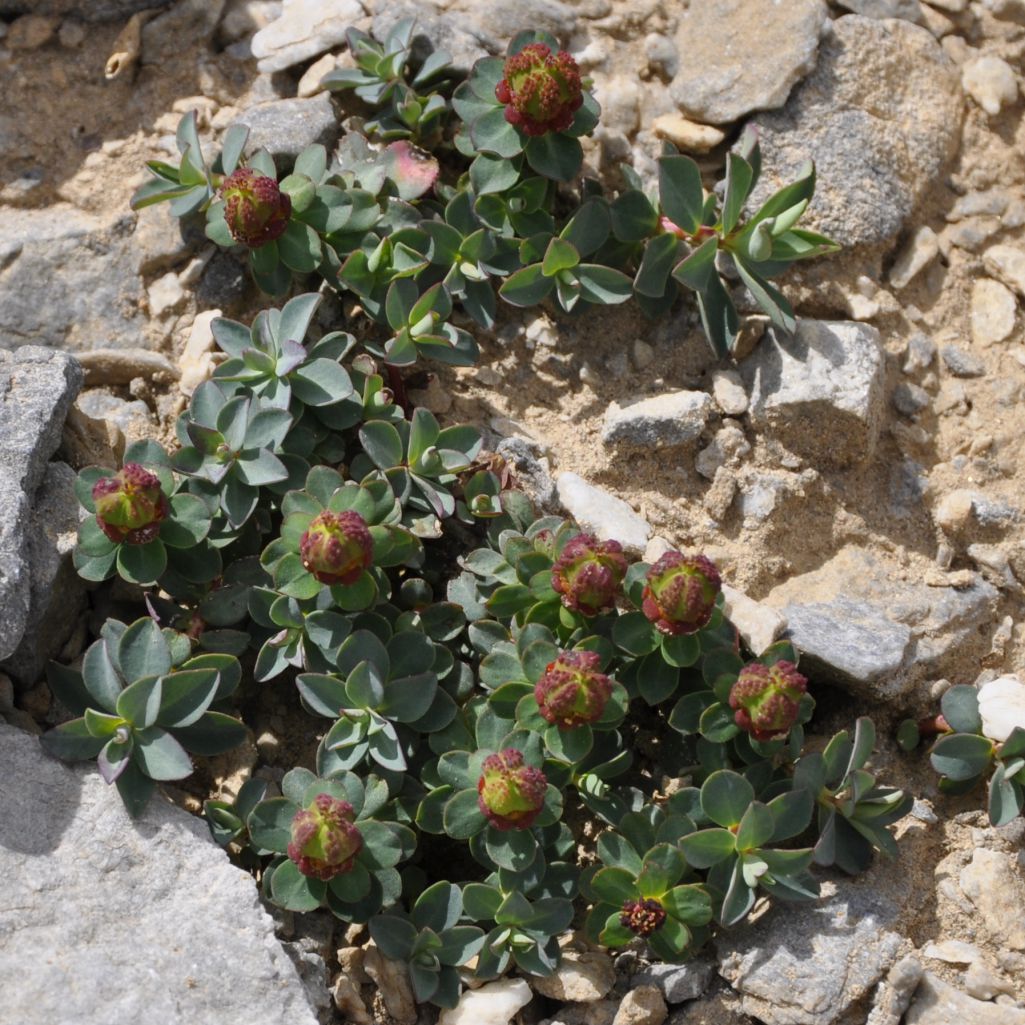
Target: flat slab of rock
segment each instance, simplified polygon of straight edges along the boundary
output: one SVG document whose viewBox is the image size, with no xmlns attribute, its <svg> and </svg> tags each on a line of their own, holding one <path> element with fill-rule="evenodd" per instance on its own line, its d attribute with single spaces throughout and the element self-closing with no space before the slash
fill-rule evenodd
<svg viewBox="0 0 1025 1025">
<path fill-rule="evenodd" d="M 828 18 L 823 0 L 787 0 L 783 3 L 766 4 L 765 0 L 701 0 L 680 14 L 675 48 L 682 56 L 680 68 L 670 86 L 671 97 L 685 114 L 700 122 L 718 124 L 732 122 L 753 111 L 782 107 L 794 85 L 813 69 L 821 34 Z"/>
<path fill-rule="evenodd" d="M 868 549 L 848 545 L 815 571 L 795 576 L 773 589 L 763 601 L 782 612 L 788 622 L 788 636 L 802 653 L 802 665 L 815 678 L 835 682 L 858 695 L 882 701 L 898 698 L 931 673 L 943 675 L 946 657 L 969 657 L 974 650 L 981 660 L 989 646 L 989 632 L 979 629 L 994 621 L 998 593 L 994 587 L 978 577 L 966 587 L 930 586 L 913 578 L 902 580 L 896 568 Z"/>
<path fill-rule="evenodd" d="M 823 232 L 845 247 L 886 243 L 894 239 L 923 192 L 938 178 L 959 144 L 964 102 L 958 72 L 930 32 L 907 21 L 848 15 L 835 20 L 820 45 L 816 69 L 793 93 L 783 110 L 755 118 L 763 155 L 763 174 L 751 203 L 763 202 L 771 193 L 791 180 L 808 158 L 816 163 L 818 187 L 807 216 L 807 227 Z"/>
<path fill-rule="evenodd" d="M 716 942 L 720 973 L 741 996 L 742 1010 L 766 1025 L 830 1025 L 843 1019 L 847 1010 L 877 984 L 895 960 L 904 941 L 892 928 L 898 915 L 897 906 L 867 886 L 823 884 L 823 900 L 817 903 L 779 905 L 746 928 L 720 935 Z"/>
<path fill-rule="evenodd" d="M 658 448 L 688 443 L 696 439 L 702 432 L 713 407 L 713 400 L 707 393 L 699 391 L 677 391 L 631 401 L 622 405 L 612 402 L 605 415 L 602 430 L 602 441 L 608 445 L 620 445 L 647 448 Z"/>
<path fill-rule="evenodd" d="M 627 551 L 637 554 L 643 553 L 651 534 L 651 526 L 624 501 L 590 484 L 578 475 L 571 472 L 562 472 L 556 480 L 556 492 L 559 503 L 580 526 L 602 540 L 614 539 L 620 542 Z"/>
<path fill-rule="evenodd" d="M 874 450 L 884 410 L 884 363 L 878 330 L 859 322 L 800 320 L 795 334 L 789 338 L 770 331 L 740 369 L 750 392 L 750 414 L 752 423 L 772 434 L 788 449 L 808 459 L 815 467 L 847 466 L 870 458 Z"/>
<path fill-rule="evenodd" d="M 978 1000 L 956 989 L 927 971 L 920 984 L 904 1019 L 904 1025 L 1025 1025 L 1025 1011 L 1015 1007 Z"/>
<path fill-rule="evenodd" d="M 26 345 L 12 353 L 0 349 L 0 660 L 7 658 L 15 651 L 25 631 L 31 599 L 31 563 L 26 536 L 36 494 L 46 475 L 48 461 L 58 447 L 65 418 L 82 384 L 82 371 L 76 361 L 64 352 Z"/>
<path fill-rule="evenodd" d="M 105 1025 L 126 1021 L 138 1025 L 209 1025 L 246 1022 L 256 1025 L 318 1025 L 295 969 L 273 934 L 273 921 L 262 907 L 252 878 L 234 867 L 210 838 L 203 822 L 158 799 L 137 823 L 129 819 L 115 789 L 106 786 L 94 770 L 71 768 L 42 754 L 37 738 L 0 725 L 0 864 L 5 896 L 0 906 L 0 990 L 4 995 L 4 1020 L 21 1025 Z"/>
<path fill-rule="evenodd" d="M 248 154 L 262 149 L 269 152 L 275 160 L 292 161 L 306 148 L 315 144 L 323 144 L 330 153 L 339 136 L 340 128 L 328 93 L 322 92 L 309 99 L 284 99 L 255 106 L 243 112 L 234 122 L 251 129 L 246 148 Z"/>
<path fill-rule="evenodd" d="M 251 43 L 252 55 L 257 58 L 257 67 L 262 72 L 273 72 L 282 70 L 317 56 L 344 42 L 347 29 L 364 17 L 366 12 L 358 0 L 284 0 L 281 16 L 253 35 Z"/>
</svg>

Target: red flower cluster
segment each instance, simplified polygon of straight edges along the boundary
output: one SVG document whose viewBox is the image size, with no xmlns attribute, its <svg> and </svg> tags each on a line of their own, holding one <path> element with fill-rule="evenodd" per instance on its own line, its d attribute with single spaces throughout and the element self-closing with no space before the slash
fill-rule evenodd
<svg viewBox="0 0 1025 1025">
<path fill-rule="evenodd" d="M 519 128 L 528 136 L 541 136 L 551 132 L 563 132 L 571 126 L 575 113 L 583 103 L 583 90 L 578 64 L 567 52 L 561 51 L 553 55 L 551 49 L 543 43 L 534 43 L 526 46 L 518 53 L 506 59 L 504 70 L 504 76 L 496 87 L 495 94 L 500 103 L 505 104 L 505 120 Z"/>
<path fill-rule="evenodd" d="M 545 720 L 563 730 L 598 721 L 602 716 L 613 689 L 613 680 L 600 672 L 601 658 L 593 651 L 569 651 L 560 653 L 557 659 L 548 665 L 536 684 L 534 693 L 542 716 Z"/>
<path fill-rule="evenodd" d="M 750 663 L 742 669 L 730 691 L 729 704 L 735 712 L 735 723 L 756 740 L 763 741 L 786 735 L 797 721 L 801 697 L 807 692 L 807 679 L 799 673 L 792 662 L 781 660 L 770 667 L 758 662 Z"/>
<path fill-rule="evenodd" d="M 636 935 L 642 937 L 647 937 L 659 929 L 664 923 L 667 916 L 664 908 L 658 900 L 652 899 L 625 901 L 620 918 L 620 923 Z"/>
<path fill-rule="evenodd" d="M 501 831 L 529 828 L 543 809 L 547 788 L 547 779 L 541 770 L 525 765 L 521 751 L 509 748 L 484 760 L 478 784 L 478 806 L 491 824 Z"/>
<path fill-rule="evenodd" d="M 300 540 L 299 550 L 303 565 L 319 582 L 331 585 L 352 585 L 372 565 L 373 541 L 365 520 L 357 513 L 351 510 L 340 513 L 324 511 L 313 519 Z"/>
<path fill-rule="evenodd" d="M 288 857 L 295 863 L 303 875 L 326 881 L 351 870 L 363 845 L 362 835 L 354 823 L 355 815 L 353 805 L 324 793 L 317 795 L 310 807 L 296 812 L 291 825 L 291 841 L 287 848 Z"/>
<path fill-rule="evenodd" d="M 169 503 L 162 490 L 159 478 L 136 463 L 127 463 L 116 475 L 98 480 L 91 491 L 96 510 L 97 523 L 105 535 L 114 542 L 141 545 L 153 541 L 158 535 L 161 523 L 170 513 Z"/>
<path fill-rule="evenodd" d="M 240 168 L 224 179 L 220 191 L 220 196 L 225 202 L 224 217 L 230 232 L 235 241 L 251 248 L 258 248 L 280 237 L 287 228 L 291 214 L 291 200 L 287 193 L 282 192 L 274 179 L 249 168 Z"/>
<path fill-rule="evenodd" d="M 648 572 L 642 599 L 642 612 L 661 632 L 669 635 L 692 634 L 703 628 L 710 621 L 721 586 L 721 578 L 715 565 L 702 555 L 687 556 L 677 551 L 670 551 L 661 556 Z"/>
<path fill-rule="evenodd" d="M 594 616 L 614 605 L 628 567 L 622 547 L 616 540 L 600 542 L 592 535 L 584 533 L 572 538 L 555 561 L 552 570 L 552 588 L 561 595 L 564 606 L 587 616 Z"/>
</svg>

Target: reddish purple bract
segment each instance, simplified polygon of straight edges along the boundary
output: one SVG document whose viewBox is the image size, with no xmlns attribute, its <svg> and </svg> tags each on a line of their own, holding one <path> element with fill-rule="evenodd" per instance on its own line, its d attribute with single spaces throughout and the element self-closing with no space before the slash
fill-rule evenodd
<svg viewBox="0 0 1025 1025">
<path fill-rule="evenodd" d="M 636 935 L 642 937 L 647 937 L 659 929 L 664 924 L 666 917 L 666 912 L 659 900 L 651 899 L 625 901 L 620 918 L 620 923 Z"/>
<path fill-rule="evenodd" d="M 592 651 L 570 651 L 561 653 L 546 669 L 537 682 L 534 692 L 542 717 L 563 731 L 601 719 L 613 690 L 613 680 L 600 672 L 601 658 Z"/>
<path fill-rule="evenodd" d="M 351 870 L 363 845 L 362 835 L 354 823 L 355 817 L 353 805 L 321 792 L 308 808 L 299 810 L 293 818 L 291 829 L 292 841 L 288 844 L 287 853 L 303 875 L 326 881 Z"/>
<path fill-rule="evenodd" d="M 594 616 L 614 605 L 628 567 L 622 547 L 616 540 L 599 541 L 591 534 L 580 534 L 570 540 L 554 563 L 552 570 L 552 588 L 561 595 L 564 606 L 587 616 Z"/>
<path fill-rule="evenodd" d="M 543 810 L 547 788 L 547 779 L 541 770 L 525 765 L 521 751 L 509 748 L 484 760 L 478 784 L 478 806 L 491 824 L 501 831 L 528 828 Z"/>
<path fill-rule="evenodd" d="M 504 76 L 495 89 L 496 98 L 505 106 L 505 119 L 529 136 L 541 136 L 551 132 L 563 132 L 571 126 L 575 113 L 583 103 L 583 90 L 578 64 L 567 52 L 561 51 L 555 54 L 543 42 L 526 45 L 519 53 L 505 59 Z"/>
<path fill-rule="evenodd" d="M 97 523 L 105 535 L 114 542 L 136 545 L 148 544 L 158 536 L 161 522 L 170 514 L 169 503 L 162 490 L 159 478 L 136 463 L 127 463 L 118 474 L 97 481 L 92 490 L 92 497 L 95 505 Z"/>
<path fill-rule="evenodd" d="M 801 697 L 807 692 L 807 680 L 790 661 L 780 660 L 770 667 L 758 662 L 750 663 L 742 669 L 730 691 L 729 704 L 734 711 L 736 724 L 756 740 L 763 741 L 786 735 L 797 721 Z"/>
<path fill-rule="evenodd" d="M 717 597 L 721 589 L 721 578 L 714 564 L 703 555 L 687 556 L 677 551 L 670 551 L 661 556 L 648 572 L 642 598 L 642 611 L 658 630 L 668 635 L 693 634 L 708 624 L 714 610 Z"/>
<path fill-rule="evenodd" d="M 371 565 L 373 556 L 373 541 L 366 523 L 358 513 L 350 510 L 339 513 L 324 511 L 313 519 L 300 540 L 299 550 L 303 565 L 319 582 L 331 585 L 353 585 Z"/>
<path fill-rule="evenodd" d="M 227 177 L 222 184 L 220 194 L 225 203 L 224 217 L 233 238 L 236 242 L 251 248 L 258 248 L 280 237 L 288 226 L 291 214 L 291 199 L 286 193 L 282 192 L 274 179 L 249 168 L 240 168 Z"/>
</svg>

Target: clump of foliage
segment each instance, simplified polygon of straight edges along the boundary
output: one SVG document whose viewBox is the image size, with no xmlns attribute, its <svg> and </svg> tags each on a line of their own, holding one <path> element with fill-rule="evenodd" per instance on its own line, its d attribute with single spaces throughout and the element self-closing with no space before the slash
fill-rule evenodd
<svg viewBox="0 0 1025 1025">
<path fill-rule="evenodd" d="M 720 357 L 732 351 L 744 324 L 730 293 L 734 280 L 746 288 L 778 329 L 789 333 L 796 325 L 793 309 L 771 280 L 795 262 L 836 250 L 830 240 L 797 226 L 815 191 L 812 165 L 750 215 L 745 210 L 762 171 L 757 138 L 749 132 L 728 156 L 725 180 L 706 192 L 696 162 L 668 146 L 658 162 L 657 181 L 643 182 L 629 166 L 622 167 L 622 188 L 608 196 L 594 178 L 578 182 L 584 156 L 580 141 L 599 124 L 600 109 L 572 57 L 544 32 L 523 32 L 510 43 L 507 56 L 479 60 L 465 81 L 455 84 L 446 53 L 436 50 L 420 64 L 413 57 L 414 22 L 406 19 L 381 42 L 353 29 L 348 37 L 355 68 L 331 72 L 323 81 L 331 89 L 350 92 L 373 113 L 364 123 L 365 135 L 350 132 L 330 161 L 322 146 L 312 146 L 282 175 L 266 151 L 253 154 L 243 163 L 246 129 L 231 128 L 212 164 L 204 158 L 194 115 L 184 117 L 178 130 L 179 166 L 150 161 L 151 178 L 133 197 L 134 208 L 167 200 L 178 217 L 205 211 L 207 236 L 222 247 L 245 246 L 257 285 L 274 296 L 286 293 L 295 277 L 316 274 L 332 288 L 355 297 L 377 326 L 377 354 L 393 366 L 406 366 L 422 356 L 466 366 L 477 358 L 472 338 L 449 321 L 456 307 L 487 329 L 496 321 L 496 295 L 517 308 L 551 303 L 567 313 L 634 300 L 649 317 L 664 315 L 685 292 L 694 292 L 708 342 Z"/>
<path fill-rule="evenodd" d="M 259 874 L 265 898 L 295 912 L 326 908 L 344 922 L 365 922 L 383 953 L 406 963 L 418 998 L 454 1006 L 468 961 L 477 979 L 494 979 L 513 967 L 544 976 L 559 966 L 559 936 L 587 905 L 586 933 L 610 947 L 642 938 L 663 959 L 688 958 L 715 929 L 742 921 L 758 898 L 815 899 L 814 864 L 857 872 L 895 845 L 887 828 L 906 813 L 911 798 L 877 782 L 867 765 L 875 739 L 869 720 L 806 752 L 804 730 L 815 709 L 792 645 L 780 642 L 754 657 L 724 614 L 719 570 L 704 556 L 671 551 L 650 566 L 558 517 L 537 517 L 531 503 L 483 453 L 480 432 L 398 406 L 381 373 L 425 354 L 455 362 L 473 358 L 473 338 L 446 321 L 455 301 L 484 324 L 494 315 L 493 277 L 505 298 L 535 302 L 553 293 L 566 309 L 638 295 L 672 299 L 681 280 L 697 289 L 707 315 L 723 288 L 708 256 L 718 249 L 779 269 L 803 244 L 793 225 L 811 192 L 807 177 L 738 229 L 741 208 L 757 173 L 756 148 L 734 159 L 724 202 L 703 194 L 695 166 L 683 156 L 662 157 L 661 198 L 631 187 L 610 203 L 585 185 L 580 209 L 556 223 L 554 182 L 572 179 L 598 108 L 551 39 L 526 35 L 513 42 L 509 60 L 483 60 L 450 97 L 440 56 L 409 72 L 410 25 L 380 43 L 354 32 L 349 41 L 358 67 L 333 81 L 378 107 L 376 133 L 395 142 L 380 152 L 355 143 L 342 166 L 311 150 L 279 184 L 265 156 L 252 157 L 240 177 L 241 135 L 231 132 L 215 165 L 204 164 L 193 120 L 182 122 L 180 167 L 157 166 L 137 202 L 168 198 L 177 214 L 206 208 L 211 238 L 248 239 L 256 279 L 275 292 L 288 287 L 294 270 L 355 291 L 383 329 L 358 352 L 354 337 L 317 324 L 318 294 L 302 294 L 246 325 L 219 318 L 211 329 L 224 358 L 179 416 L 173 453 L 150 441 L 129 447 L 122 471 L 84 469 L 77 490 L 86 513 L 74 559 L 87 580 L 123 579 L 144 589 L 148 615 L 129 625 L 111 618 L 78 671 L 52 666 L 53 691 L 79 717 L 47 734 L 47 748 L 65 759 L 95 758 L 134 816 L 142 811 L 156 781 L 184 778 L 195 755 L 223 752 L 246 734 L 232 712 L 262 687 L 295 686 L 298 705 L 323 725 L 315 760 L 286 772 L 279 788 L 250 779 L 233 799 L 205 802 L 213 837 Z M 476 156 L 454 184 L 403 177 L 412 139 Z M 581 817 L 600 825 L 581 860 Z"/>
</svg>

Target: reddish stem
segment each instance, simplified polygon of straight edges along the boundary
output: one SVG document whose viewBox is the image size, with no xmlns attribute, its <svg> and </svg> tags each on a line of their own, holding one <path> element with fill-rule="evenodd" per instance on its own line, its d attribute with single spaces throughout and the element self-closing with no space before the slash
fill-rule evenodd
<svg viewBox="0 0 1025 1025">
<path fill-rule="evenodd" d="M 944 716 L 940 713 L 939 715 L 924 718 L 918 721 L 918 729 L 921 736 L 925 737 L 936 736 L 942 733 L 951 732 L 951 728 Z"/>
</svg>

